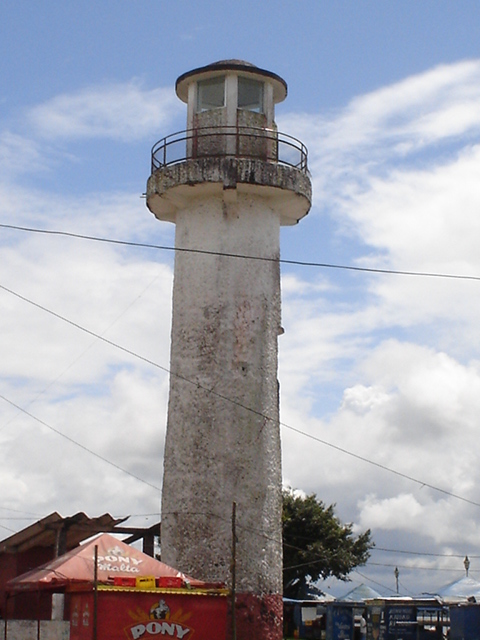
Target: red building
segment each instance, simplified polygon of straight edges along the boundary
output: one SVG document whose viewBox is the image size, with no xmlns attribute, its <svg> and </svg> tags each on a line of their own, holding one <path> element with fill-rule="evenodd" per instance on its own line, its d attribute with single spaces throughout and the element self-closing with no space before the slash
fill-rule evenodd
<svg viewBox="0 0 480 640">
<path fill-rule="evenodd" d="M 125 519 L 114 519 L 109 513 L 96 518 L 89 518 L 85 513 L 78 513 L 73 516 L 64 518 L 55 512 L 19 532 L 14 534 L 0 542 L 0 613 L 2 617 L 22 619 L 32 619 L 30 605 L 25 603 L 22 597 L 10 599 L 6 611 L 6 583 L 10 580 L 47 562 L 52 560 L 76 547 L 84 540 L 100 532 L 113 531 L 118 524 L 122 523 Z M 41 608 L 42 619 L 49 619 L 51 615 L 51 602 L 46 601 L 41 603 Z"/>
</svg>

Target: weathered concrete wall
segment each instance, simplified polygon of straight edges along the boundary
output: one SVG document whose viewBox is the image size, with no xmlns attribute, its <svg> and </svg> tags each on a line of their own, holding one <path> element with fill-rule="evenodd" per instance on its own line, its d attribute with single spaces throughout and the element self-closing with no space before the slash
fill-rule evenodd
<svg viewBox="0 0 480 640">
<path fill-rule="evenodd" d="M 295 168 L 254 159 L 217 157 L 210 157 L 191 160 L 166 167 L 153 173 L 149 178 L 147 184 L 147 205 L 157 218 L 163 220 L 176 221 L 176 213 L 180 209 L 189 207 L 192 201 L 202 197 L 201 191 L 217 192 L 220 196 L 223 189 L 237 190 L 255 197 L 260 200 L 269 198 L 271 207 L 280 214 L 280 224 L 285 225 L 295 224 L 309 212 L 312 194 L 312 188 L 309 175 Z"/>
<path fill-rule="evenodd" d="M 274 139 L 274 134 L 270 131 L 265 130 L 267 125 L 266 116 L 262 113 L 258 113 L 242 109 L 238 109 L 237 114 L 237 123 L 239 130 L 237 145 L 237 155 L 241 157 L 248 157 L 261 159 L 265 161 L 269 160 L 273 161 L 277 159 L 277 146 Z M 258 130 L 263 128 L 263 132 Z"/>
<path fill-rule="evenodd" d="M 280 284 L 279 263 L 177 251 L 175 262 L 170 389 L 162 506 L 162 560 L 196 577 L 211 581 L 229 581 L 232 539 L 231 524 L 232 502 L 237 502 L 237 590 L 257 594 L 280 594 L 282 590 L 281 505 L 281 457 L 278 415 L 277 338 L 280 328 Z M 187 210 L 178 211 L 176 218 L 176 247 L 279 259 L 280 216 L 264 200 L 239 194 L 236 203 L 226 205 L 220 195 L 196 199 Z"/>
<path fill-rule="evenodd" d="M 31 620 L 11 620 L 7 621 L 7 634 L 5 637 L 5 620 L 0 620 L 0 638 L 8 640 L 41 640 L 69 640 L 70 636 L 70 625 L 69 621 L 40 621 L 40 635 L 38 635 L 38 625 L 37 621 Z"/>
<path fill-rule="evenodd" d="M 197 157 L 217 155 L 225 155 L 227 151 L 227 137 L 215 132 L 219 131 L 219 127 L 227 125 L 227 113 L 225 108 L 219 108 L 195 114 L 194 129 L 199 130 L 199 135 L 193 138 L 191 151 L 188 157 Z"/>
</svg>

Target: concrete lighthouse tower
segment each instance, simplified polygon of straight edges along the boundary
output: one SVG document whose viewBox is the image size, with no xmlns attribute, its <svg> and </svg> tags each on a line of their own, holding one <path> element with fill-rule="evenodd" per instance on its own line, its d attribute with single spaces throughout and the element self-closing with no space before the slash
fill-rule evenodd
<svg viewBox="0 0 480 640">
<path fill-rule="evenodd" d="M 308 175 L 306 149 L 298 140 L 278 132 L 274 120 L 274 105 L 286 99 L 287 83 L 275 74 L 239 60 L 225 60 L 188 72 L 177 78 L 176 93 L 187 105 L 187 131 L 164 138 L 152 148 L 152 172 L 147 185 L 147 206 L 158 219 L 176 224 L 170 387 L 162 501 L 161 560 L 198 578 L 225 582 L 236 589 L 234 616 L 237 640 L 279 640 L 282 636 L 281 462 L 277 368 L 277 339 L 281 329 L 279 249 L 280 225 L 293 225 L 309 212 L 311 200 L 311 183 Z M 235 585 L 232 585 L 232 504 L 236 505 Z"/>
</svg>

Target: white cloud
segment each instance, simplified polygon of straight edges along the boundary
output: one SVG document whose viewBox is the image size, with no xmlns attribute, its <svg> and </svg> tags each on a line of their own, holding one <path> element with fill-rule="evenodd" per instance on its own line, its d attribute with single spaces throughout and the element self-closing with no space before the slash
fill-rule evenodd
<svg viewBox="0 0 480 640">
<path fill-rule="evenodd" d="M 315 203 L 323 210 L 333 207 L 338 224 L 342 222 L 357 238 L 369 242 L 370 238 L 362 235 L 366 228 L 357 228 L 356 223 L 362 224 L 356 204 L 368 206 L 368 200 L 383 193 L 387 196 L 370 216 L 377 215 L 377 224 L 390 220 L 389 210 L 396 202 L 394 189 L 411 177 L 412 198 L 417 192 L 418 182 L 431 174 L 430 189 L 436 184 L 445 192 L 449 182 L 443 183 L 446 173 L 454 169 L 457 153 L 468 157 L 468 147 L 475 144 L 480 130 L 480 60 L 471 60 L 440 66 L 365 95 L 356 97 L 343 109 L 327 115 L 288 114 L 279 119 L 280 128 L 302 139 L 309 147 L 309 162 L 313 177 Z M 385 212 L 385 201 L 388 197 L 389 206 Z M 419 189 L 419 203 L 424 189 Z M 397 222 L 398 228 L 402 219 L 401 214 Z M 469 180 L 468 172 L 462 179 Z M 448 199 L 442 208 L 448 205 Z"/>
<path fill-rule="evenodd" d="M 87 400 L 86 396 L 70 395 L 52 402 L 50 393 L 41 397 L 29 411 L 71 440 L 65 438 L 21 413 L 1 430 L 2 449 L 8 458 L 10 472 L 2 485 L 2 507 L 32 505 L 36 513 L 48 513 L 55 504 L 55 509 L 68 514 L 82 509 L 95 514 L 105 509 L 117 515 L 136 514 L 144 512 L 158 513 L 160 492 L 153 487 L 161 487 L 163 439 L 165 424 L 161 409 L 165 404 L 167 387 L 165 377 L 156 375 L 141 375 L 137 372 L 124 370 L 119 372 L 111 382 L 110 389 L 97 390 L 97 394 Z M 150 484 L 142 483 L 120 469 L 125 470 Z"/>
<path fill-rule="evenodd" d="M 480 117 L 476 108 L 480 95 L 480 63 L 475 60 L 449 65 L 442 65 L 366 95 L 355 98 L 340 116 L 327 128 L 329 134 L 328 143 L 341 143 L 344 148 L 361 146 L 375 147 L 381 139 L 409 141 L 416 148 L 468 132 L 479 127 Z"/>
<path fill-rule="evenodd" d="M 358 154 L 380 154 L 383 159 L 398 155 L 402 157 L 408 152 L 455 137 L 478 133 L 480 125 L 480 117 L 477 107 L 480 96 L 480 60 L 471 60 L 448 65 L 442 65 L 370 93 L 356 97 L 343 109 L 328 115 L 287 114 L 279 119 L 282 130 L 291 130 L 308 144 L 313 165 L 326 160 L 336 168 L 335 158 L 348 161 L 348 169 L 360 159 L 368 162 L 367 156 Z"/>
<path fill-rule="evenodd" d="M 127 258 L 111 245 L 25 234 L 17 246 L 0 248 L 3 269 L 2 284 L 17 293 L 105 337 L 145 356 L 158 357 L 160 363 L 168 363 L 168 338 L 172 275 L 169 267 L 142 259 L 136 259 L 134 254 Z M 92 342 L 92 337 L 43 311 L 3 291 L 1 295 L 5 311 L 0 318 L 3 359 L 0 366 L 5 375 L 21 376 L 25 371 L 31 376 L 48 380 L 86 349 Z M 105 375 L 105 368 L 125 358 L 124 354 L 101 344 L 88 355 L 91 370 L 88 374 L 80 362 L 76 374 L 92 381 L 92 376 Z M 167 344 L 158 343 L 153 338 L 161 325 Z M 145 323 L 142 332 L 135 329 L 138 322 Z M 146 335 L 152 330 L 151 341 Z"/>
<path fill-rule="evenodd" d="M 368 527 L 375 529 L 409 529 L 415 531 L 418 526 L 418 518 L 424 516 L 424 510 L 414 496 L 407 494 L 401 494 L 394 497 L 381 500 L 376 499 L 375 496 L 369 495 L 360 503 L 361 515 L 361 524 L 364 525 L 368 522 Z"/>
<path fill-rule="evenodd" d="M 155 486 L 160 486 L 167 386 L 166 373 L 93 337 L 4 291 L 0 291 L 1 394 L 70 438 Z M 162 366 L 168 368 L 172 268 L 160 259 L 161 253 L 57 236 L 1 230 L 2 285 Z M 108 510 L 118 515 L 159 512 L 159 492 L 98 459 L 0 399 L 0 437 L 7 476 L 2 484 L 2 507 L 16 507 L 42 515 L 54 510 L 67 514 L 80 510 L 95 514 Z M 0 191 L 0 212 L 3 220 L 34 227 L 61 229 L 106 237 L 143 238 L 168 233 L 144 208 L 144 202 L 132 194 L 87 195 L 74 199 L 3 184 Z"/>
<path fill-rule="evenodd" d="M 315 202 L 330 217 L 339 236 L 354 242 L 354 253 L 340 262 L 375 268 L 437 273 L 480 276 L 480 264 L 478 251 L 480 194 L 478 187 L 480 164 L 479 127 L 480 61 L 467 61 L 449 65 L 443 65 L 353 100 L 343 111 L 326 116 L 294 116 L 284 118 L 289 130 L 309 143 Z M 401 276 L 364 276 L 357 276 L 356 283 L 364 298 L 353 302 L 340 313 L 338 304 L 333 315 L 331 296 L 323 296 L 323 309 L 317 298 L 308 305 L 305 322 L 296 324 L 296 332 L 302 327 L 298 342 L 307 340 L 309 335 L 317 335 L 314 352 L 328 348 L 332 356 L 342 357 L 342 344 L 355 358 L 355 350 L 369 345 L 352 339 L 354 334 L 374 337 L 371 331 L 400 329 L 416 333 L 420 339 L 465 359 L 470 359 L 472 346 L 480 340 L 476 319 L 480 311 L 477 294 L 478 282 Z M 321 218 L 301 224 L 310 225 L 310 233 L 322 233 Z M 319 319 L 315 328 L 309 318 L 309 309 L 314 309 Z M 324 329 L 328 317 L 334 333 Z"/>
<path fill-rule="evenodd" d="M 1 180 L 4 181 L 18 174 L 43 171 L 48 167 L 41 150 L 39 146 L 35 141 L 17 133 L 8 130 L 0 131 L 0 158 Z"/>
<path fill-rule="evenodd" d="M 297 270 L 283 276 L 283 324 L 287 332 L 279 339 L 282 422 L 314 436 L 319 442 L 282 427 L 285 484 L 337 504 L 341 518 L 373 531 L 373 536 L 412 536 L 420 546 L 454 550 L 465 543 L 477 549 L 476 507 L 425 486 L 429 484 L 480 503 L 477 421 L 480 412 L 479 283 Z M 335 223 L 336 242 L 350 241 L 348 261 L 368 266 L 413 270 L 480 274 L 478 253 L 480 148 L 475 137 L 479 132 L 480 62 L 469 61 L 437 68 L 354 100 L 340 112 L 328 115 L 290 117 L 279 127 L 309 142 L 317 208 L 297 230 L 307 229 L 309 243 L 324 231 L 318 207 Z M 162 442 L 166 411 L 167 376 L 92 339 L 1 292 L 0 338 L 3 391 L 22 405 L 36 398 L 31 411 L 98 452 L 156 485 L 161 474 Z M 168 364 L 172 272 L 170 256 L 70 240 L 4 232 L 1 250 L 2 283 L 162 364 Z M 3 467 L 4 504 L 39 511 L 83 509 L 100 512 L 99 503 L 114 511 L 158 509 L 158 494 L 85 455 L 3 404 L 0 438 L 9 472 Z M 59 96 L 29 112 L 35 135 L 46 140 L 104 138 L 132 141 L 155 132 L 176 114 L 172 92 L 146 91 L 134 82 Z M 20 224 L 137 240 L 173 239 L 173 228 L 154 221 L 136 194 L 103 192 L 70 197 L 31 188 L 13 189 L 3 185 L 0 194 L 0 214 Z M 29 140 L 5 136 L 5 148 L 28 148 Z M 104 493 L 100 500 L 95 491 L 100 476 Z M 57 457 L 54 478 L 47 475 Z M 20 456 L 18 437 L 26 442 Z"/>
<path fill-rule="evenodd" d="M 364 414 L 376 406 L 382 404 L 388 400 L 388 396 L 386 392 L 379 387 L 367 387 L 359 384 L 346 389 L 343 396 L 342 409 L 346 409 L 359 414 Z"/>
<path fill-rule="evenodd" d="M 159 491 L 111 466 L 108 460 L 158 488 L 161 484 L 163 447 L 166 412 L 167 378 L 165 371 L 120 350 L 47 313 L 48 309 L 167 369 L 168 365 L 173 255 L 58 236 L 1 229 L 2 285 L 28 299 L 23 301 L 4 290 L 0 292 L 1 353 L 0 370 L 2 396 L 38 417 L 40 423 L 1 399 L 0 438 L 6 469 L 2 484 L 2 509 L 18 507 L 42 516 L 54 509 L 67 514 L 80 510 L 96 514 L 106 509 L 118 515 L 159 512 Z M 173 226 L 158 224 L 137 194 L 126 192 L 68 193 L 68 189 L 51 192 L 39 187 L 40 182 L 13 182 L 22 172 L 48 168 L 52 180 L 60 172 L 52 142 L 108 138 L 128 143 L 155 133 L 175 116 L 181 106 L 171 90 L 145 90 L 136 82 L 87 89 L 57 98 L 17 116 L 22 127 L 22 135 L 6 130 L 0 135 L 0 163 L 3 172 L 0 187 L 0 221 L 26 227 L 65 231 L 92 236 L 171 245 Z M 93 456 L 75 442 L 105 458 Z M 27 300 L 37 303 L 46 310 L 30 305 Z M 78 154 L 73 146 L 68 153 Z"/>
<path fill-rule="evenodd" d="M 28 118 L 36 134 L 51 140 L 67 140 L 87 138 L 106 138 L 127 142 L 147 137 L 157 132 L 168 123 L 181 109 L 179 101 L 172 90 L 160 88 L 151 90 L 144 90 L 138 82 L 128 82 L 95 87 L 87 87 L 75 93 L 56 96 L 47 102 L 31 109 Z"/>
<path fill-rule="evenodd" d="M 402 262 L 413 270 L 424 269 L 436 270 L 440 267 L 449 270 L 463 268 L 477 269 L 480 275 L 480 265 L 476 248 L 476 239 L 480 230 L 477 212 L 480 198 L 477 179 L 480 166 L 480 146 L 469 146 L 454 157 L 420 170 L 394 168 L 387 178 L 372 178 L 369 190 L 355 197 L 348 207 L 348 214 L 358 225 L 358 230 L 366 243 L 379 249 L 387 249 L 390 263 L 400 268 Z"/>
<path fill-rule="evenodd" d="M 327 503 L 336 502 L 344 518 L 356 522 L 356 530 L 372 529 L 374 538 L 381 539 L 390 532 L 414 534 L 420 547 L 476 545 L 472 524 L 479 508 L 454 496 L 480 504 L 480 472 L 476 453 L 480 444 L 477 417 L 480 411 L 480 372 L 475 362 L 464 365 L 447 355 L 425 347 L 390 339 L 366 353 L 356 367 L 359 382 L 344 391 L 343 399 L 334 411 L 320 419 L 313 417 L 311 407 L 306 405 L 287 387 L 282 386 L 282 421 L 314 436 L 312 441 L 285 427 L 281 430 L 284 446 L 284 472 L 292 485 L 308 492 L 314 491 Z"/>
</svg>

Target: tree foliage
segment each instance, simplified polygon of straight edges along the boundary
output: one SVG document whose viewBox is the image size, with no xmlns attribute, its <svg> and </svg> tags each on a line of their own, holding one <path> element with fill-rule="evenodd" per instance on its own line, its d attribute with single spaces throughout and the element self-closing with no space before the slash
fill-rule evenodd
<svg viewBox="0 0 480 640">
<path fill-rule="evenodd" d="M 341 580 L 347 580 L 348 574 L 356 567 L 365 564 L 369 557 L 369 550 L 374 546 L 369 529 L 355 538 L 352 524 L 342 524 L 334 512 L 335 505 L 327 506 L 313 494 L 303 497 L 286 490 L 283 495 L 283 559 L 284 596 L 294 598 L 305 598 L 308 582 L 333 576 Z"/>
</svg>

